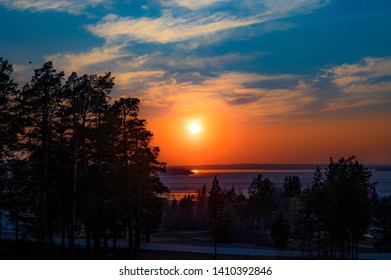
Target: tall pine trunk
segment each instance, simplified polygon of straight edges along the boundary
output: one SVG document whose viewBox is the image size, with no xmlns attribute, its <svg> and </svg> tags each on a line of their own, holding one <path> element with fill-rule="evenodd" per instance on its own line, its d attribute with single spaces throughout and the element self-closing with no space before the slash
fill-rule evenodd
<svg viewBox="0 0 391 280">
<path fill-rule="evenodd" d="M 71 255 L 72 258 L 75 259 L 75 242 L 76 220 L 76 200 L 77 178 L 77 173 L 78 169 L 77 158 L 78 156 L 77 147 L 74 139 L 73 149 L 73 153 L 72 174 L 72 178 L 71 199 L 71 214 L 70 233 L 70 237 L 69 248 Z"/>
</svg>

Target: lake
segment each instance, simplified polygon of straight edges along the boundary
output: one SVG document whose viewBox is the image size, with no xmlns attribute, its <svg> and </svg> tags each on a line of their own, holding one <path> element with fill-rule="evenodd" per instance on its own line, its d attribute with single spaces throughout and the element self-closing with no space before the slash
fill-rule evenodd
<svg viewBox="0 0 391 280">
<path fill-rule="evenodd" d="M 277 187 L 282 187 L 285 176 L 298 176 L 300 179 L 303 187 L 307 187 L 311 185 L 313 177 L 314 170 L 274 170 L 252 169 L 196 169 L 198 170 L 193 170 L 191 174 L 165 174 L 161 175 L 161 181 L 170 189 L 171 193 L 178 198 L 188 193 L 193 193 L 204 186 L 205 184 L 208 190 L 211 186 L 214 176 L 218 176 L 221 187 L 228 190 L 233 186 L 237 190 L 241 190 L 245 195 L 253 179 L 257 174 L 261 174 L 265 177 L 270 179 Z M 373 171 L 371 182 L 377 182 L 376 190 L 380 196 L 391 195 L 391 171 Z"/>
</svg>

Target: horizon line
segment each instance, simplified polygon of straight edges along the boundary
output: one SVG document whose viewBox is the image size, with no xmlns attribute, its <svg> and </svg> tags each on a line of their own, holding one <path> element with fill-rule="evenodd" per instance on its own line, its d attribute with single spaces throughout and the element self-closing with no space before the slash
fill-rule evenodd
<svg viewBox="0 0 391 280">
<path fill-rule="evenodd" d="M 214 166 L 241 166 L 248 165 L 248 166 L 255 165 L 253 166 L 260 165 L 269 166 L 288 165 L 305 166 L 303 165 L 310 166 L 315 166 L 317 165 L 322 166 L 330 164 L 328 163 L 330 162 L 326 162 L 322 163 L 223 163 L 203 164 L 179 164 L 171 165 L 167 164 L 167 167 L 193 167 Z M 362 164 L 369 166 L 391 166 L 391 162 L 385 163 L 365 163 L 359 162 Z"/>
</svg>

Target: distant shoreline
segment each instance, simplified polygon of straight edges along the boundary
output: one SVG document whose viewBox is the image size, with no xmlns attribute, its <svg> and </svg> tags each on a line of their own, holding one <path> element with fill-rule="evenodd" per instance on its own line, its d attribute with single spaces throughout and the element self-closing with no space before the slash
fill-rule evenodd
<svg viewBox="0 0 391 280">
<path fill-rule="evenodd" d="M 244 163 L 240 164 L 221 164 L 199 165 L 194 165 L 172 166 L 167 166 L 167 174 L 192 174 L 192 170 L 205 169 L 221 169 L 244 170 L 299 170 L 315 170 L 318 166 L 322 169 L 326 168 L 328 164 L 323 163 L 319 164 L 259 164 Z M 369 169 L 377 171 L 391 171 L 391 165 L 387 164 L 369 164 L 371 165 L 366 165 Z"/>
</svg>

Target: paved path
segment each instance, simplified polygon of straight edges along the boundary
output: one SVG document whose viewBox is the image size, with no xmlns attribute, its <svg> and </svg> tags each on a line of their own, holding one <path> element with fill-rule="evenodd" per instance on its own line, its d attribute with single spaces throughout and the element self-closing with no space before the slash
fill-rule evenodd
<svg viewBox="0 0 391 280">
<path fill-rule="evenodd" d="M 259 249 L 255 250 L 255 248 L 238 248 L 218 246 L 217 249 L 217 255 L 226 255 L 249 256 L 263 256 L 276 257 L 283 258 L 284 256 L 295 257 L 305 257 L 305 255 L 298 251 L 285 251 L 269 249 Z M 204 246 L 186 245 L 180 244 L 158 243 L 142 243 L 141 248 L 145 250 L 163 251 L 178 252 L 195 253 L 214 254 L 214 246 Z"/>
<path fill-rule="evenodd" d="M 231 247 L 217 246 L 217 255 L 250 256 L 262 256 L 281 259 L 288 258 L 304 258 L 308 255 L 300 251 L 285 250 L 267 249 L 244 248 L 236 247 Z M 152 251 L 175 252 L 191 253 L 214 254 L 214 246 L 209 246 L 189 245 L 170 243 L 141 243 L 141 249 Z M 359 259 L 372 260 L 391 260 L 391 253 L 359 253 Z M 15 240 L 15 235 L 11 232 L 3 232 L 2 239 Z M 75 243 L 76 246 L 84 247 L 87 241 L 83 238 L 76 238 Z M 128 243 L 126 239 L 117 240 L 117 246 L 123 248 L 128 246 Z M 60 245 L 61 243 L 61 238 L 55 235 L 54 239 L 54 243 Z M 112 247 L 112 240 L 109 240 L 108 245 Z M 67 238 L 65 242 L 67 243 Z"/>
</svg>

